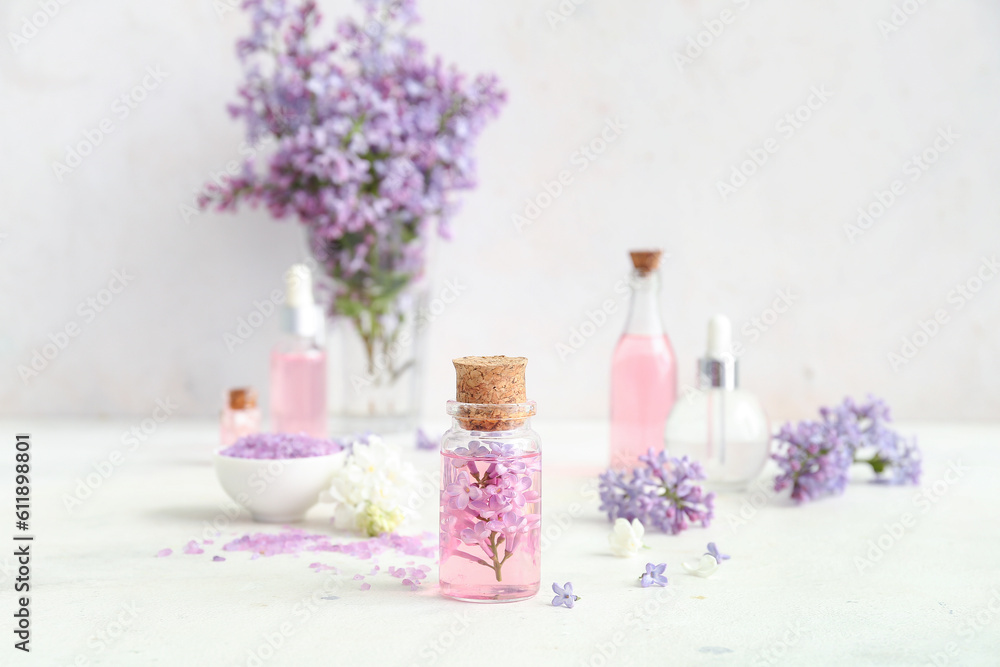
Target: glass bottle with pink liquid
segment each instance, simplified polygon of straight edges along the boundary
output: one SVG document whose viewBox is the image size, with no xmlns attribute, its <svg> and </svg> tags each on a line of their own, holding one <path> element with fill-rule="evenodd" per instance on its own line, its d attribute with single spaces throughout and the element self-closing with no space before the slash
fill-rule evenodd
<svg viewBox="0 0 1000 667">
<path fill-rule="evenodd" d="M 319 438 L 326 437 L 327 429 L 326 408 L 326 352 L 319 340 L 323 323 L 321 312 L 313 298 L 311 272 L 305 265 L 297 264 L 286 273 L 287 296 L 284 311 L 284 335 L 271 352 L 270 385 L 270 402 L 272 426 L 275 432 L 300 433 Z"/>
<path fill-rule="evenodd" d="M 614 352 L 611 377 L 611 466 L 618 469 L 638 466 L 638 457 L 651 449 L 662 450 L 664 425 L 676 399 L 677 387 L 676 361 L 671 343 L 664 330 L 660 314 L 660 282 L 658 270 L 661 250 L 648 251 L 634 251 L 630 253 L 634 268 L 631 280 L 632 291 L 627 324 Z"/>
<path fill-rule="evenodd" d="M 539 591 L 541 546 L 541 446 L 539 436 L 530 427 L 530 419 L 535 413 L 535 403 L 524 398 L 524 359 L 507 357 L 468 357 L 454 360 L 459 381 L 458 401 L 448 401 L 447 412 L 452 418 L 452 427 L 441 439 L 440 549 L 439 582 L 441 594 L 464 601 L 485 602 L 507 602 L 531 598 Z"/>
<path fill-rule="evenodd" d="M 261 424 L 261 416 L 257 404 L 257 395 L 252 387 L 241 387 L 229 390 L 226 394 L 225 399 L 226 403 L 221 415 L 220 434 L 222 447 L 228 447 L 242 437 L 259 432 Z"/>
</svg>

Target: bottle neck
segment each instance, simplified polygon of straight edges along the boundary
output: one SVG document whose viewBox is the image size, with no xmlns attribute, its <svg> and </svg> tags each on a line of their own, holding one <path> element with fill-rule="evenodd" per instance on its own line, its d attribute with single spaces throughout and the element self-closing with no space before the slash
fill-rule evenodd
<svg viewBox="0 0 1000 667">
<path fill-rule="evenodd" d="M 465 437 L 475 437 L 484 440 L 521 437 L 532 434 L 531 417 L 514 420 L 509 420 L 501 425 L 508 428 L 494 431 L 482 431 L 471 427 L 476 424 L 470 424 L 468 419 L 461 419 L 453 416 L 450 432 Z"/>
<path fill-rule="evenodd" d="M 642 276 L 638 271 L 633 271 L 631 285 L 632 289 L 628 318 L 624 334 L 656 336 L 664 334 L 664 330 L 660 314 L 660 304 L 659 300 L 660 280 L 658 272 L 652 272 Z"/>
<path fill-rule="evenodd" d="M 304 344 L 308 342 L 314 345 L 321 345 L 322 339 L 322 318 L 320 309 L 316 305 L 295 307 L 285 306 L 283 313 L 283 327 L 285 339 L 296 339 Z"/>
</svg>

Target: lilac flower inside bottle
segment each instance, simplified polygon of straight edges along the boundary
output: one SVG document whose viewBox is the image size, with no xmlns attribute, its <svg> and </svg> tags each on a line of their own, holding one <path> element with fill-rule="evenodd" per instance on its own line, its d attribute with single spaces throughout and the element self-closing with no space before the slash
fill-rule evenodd
<svg viewBox="0 0 1000 667">
<path fill-rule="evenodd" d="M 527 359 L 499 356 L 495 357 L 466 357 L 454 360 L 457 378 L 457 401 L 449 401 L 447 410 L 454 422 L 442 439 L 440 510 L 440 589 L 443 595 L 465 601 L 490 602 L 513 601 L 530 598 L 538 592 L 540 580 L 541 453 L 539 436 L 530 428 L 530 419 L 535 413 L 535 403 L 526 400 L 524 376 Z"/>
</svg>

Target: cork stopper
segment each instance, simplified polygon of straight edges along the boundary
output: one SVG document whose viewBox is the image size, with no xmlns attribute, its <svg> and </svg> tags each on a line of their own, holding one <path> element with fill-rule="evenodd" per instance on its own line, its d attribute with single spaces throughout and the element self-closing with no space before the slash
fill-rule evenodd
<svg viewBox="0 0 1000 667">
<path fill-rule="evenodd" d="M 658 268 L 662 253 L 662 250 L 638 250 L 634 251 L 630 251 L 631 260 L 634 267 L 640 275 L 644 276 L 654 271 Z"/>
<path fill-rule="evenodd" d="M 509 430 L 522 426 L 525 417 L 530 416 L 531 412 L 512 410 L 509 405 L 526 403 L 525 374 L 527 359 L 522 357 L 488 356 L 490 357 L 470 356 L 452 360 L 456 370 L 456 400 L 460 403 L 469 405 L 458 418 L 464 429 L 486 431 Z M 502 409 L 488 406 L 507 406 Z"/>
<path fill-rule="evenodd" d="M 257 398 L 256 393 L 251 387 L 232 388 L 228 393 L 228 404 L 230 409 L 236 410 L 240 410 L 257 407 Z"/>
</svg>

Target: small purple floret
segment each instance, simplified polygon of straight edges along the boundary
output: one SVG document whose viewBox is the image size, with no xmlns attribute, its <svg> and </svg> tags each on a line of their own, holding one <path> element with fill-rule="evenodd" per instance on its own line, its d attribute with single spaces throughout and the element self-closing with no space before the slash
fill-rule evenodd
<svg viewBox="0 0 1000 667">
<path fill-rule="evenodd" d="M 716 562 L 720 563 L 724 560 L 730 559 L 730 555 L 723 554 L 719 551 L 715 543 L 710 541 L 707 545 L 707 554 L 712 556 L 715 558 Z"/>
<path fill-rule="evenodd" d="M 665 575 L 666 563 L 657 564 L 647 563 L 645 568 L 645 572 L 640 578 L 642 587 L 646 588 L 652 585 L 663 586 L 667 586 L 668 580 Z"/>
<path fill-rule="evenodd" d="M 567 582 L 561 587 L 554 583 L 552 585 L 552 590 L 556 595 L 552 601 L 552 606 L 564 606 L 572 609 L 579 596 L 574 595 L 572 582 Z"/>
</svg>

